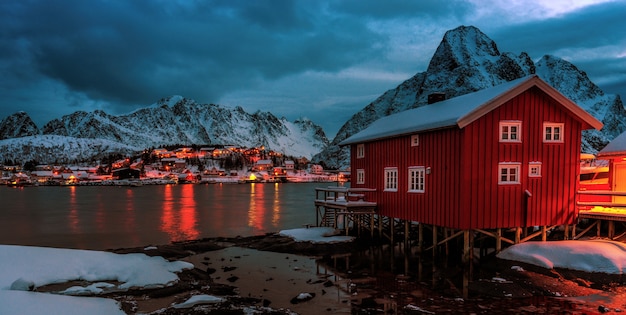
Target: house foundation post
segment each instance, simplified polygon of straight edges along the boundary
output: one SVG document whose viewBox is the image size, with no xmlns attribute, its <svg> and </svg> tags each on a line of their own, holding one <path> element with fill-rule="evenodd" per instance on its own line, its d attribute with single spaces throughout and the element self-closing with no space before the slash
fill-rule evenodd
<svg viewBox="0 0 626 315">
<path fill-rule="evenodd" d="M 502 247 L 502 230 L 501 228 L 497 228 L 496 233 L 496 245 L 495 243 L 496 249 L 495 247 L 496 253 L 499 253 L 501 251 Z"/>
<path fill-rule="evenodd" d="M 473 241 L 471 233 L 470 234 L 471 230 L 463 230 L 463 254 L 462 258 L 463 268 L 463 292 L 462 290 L 463 298 L 466 299 L 469 297 L 469 283 L 472 275 Z"/>
</svg>

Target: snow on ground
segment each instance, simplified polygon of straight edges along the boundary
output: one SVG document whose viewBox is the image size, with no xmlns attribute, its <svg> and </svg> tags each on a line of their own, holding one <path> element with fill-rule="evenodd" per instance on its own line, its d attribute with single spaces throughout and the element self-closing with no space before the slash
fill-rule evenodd
<svg viewBox="0 0 626 315">
<path fill-rule="evenodd" d="M 116 301 L 110 299 L 87 297 L 77 297 L 48 293 L 26 292 L 29 287 L 36 287 L 75 280 L 83 280 L 96 283 L 83 287 L 76 286 L 66 290 L 65 294 L 99 293 L 112 288 L 124 290 L 134 287 L 164 287 L 179 280 L 175 272 L 193 268 L 192 264 L 180 261 L 170 262 L 161 257 L 152 257 L 142 254 L 127 254 L 123 255 L 99 251 L 80 250 L 8 245 L 0 245 L 0 314 L 123 314 Z M 117 286 L 106 281 L 118 281 L 122 283 Z"/>
<path fill-rule="evenodd" d="M 311 227 L 309 228 L 305 228 L 286 230 L 279 231 L 279 235 L 293 238 L 293 239 L 298 242 L 325 243 L 349 242 L 354 240 L 354 237 L 348 236 L 344 236 L 338 235 L 338 230 L 330 227 Z"/>
<path fill-rule="evenodd" d="M 598 272 L 610 274 L 622 274 L 626 272 L 626 244 L 619 242 L 604 240 L 565 240 L 563 241 L 537 242 L 528 242 L 514 245 L 505 249 L 497 255 L 498 258 L 522 262 L 550 269 L 556 268 L 560 268 L 590 272 Z"/>
</svg>

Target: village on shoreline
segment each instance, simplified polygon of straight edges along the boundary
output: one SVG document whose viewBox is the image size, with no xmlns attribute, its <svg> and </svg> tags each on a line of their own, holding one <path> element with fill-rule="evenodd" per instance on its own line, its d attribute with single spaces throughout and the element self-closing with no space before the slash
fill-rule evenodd
<svg viewBox="0 0 626 315">
<path fill-rule="evenodd" d="M 180 147 L 173 149 L 161 148 L 147 149 L 135 157 L 118 157 L 107 162 L 99 161 L 90 163 L 62 164 L 39 164 L 32 161 L 20 166 L 16 165 L 0 164 L 1 173 L 0 184 L 13 187 L 36 186 L 132 186 L 178 184 L 214 184 L 261 183 L 342 182 L 349 181 L 350 176 L 349 171 L 324 170 L 323 165 L 310 163 L 305 157 L 290 157 L 263 147 L 255 148 L 243 148 L 232 145 L 209 147 Z"/>
</svg>

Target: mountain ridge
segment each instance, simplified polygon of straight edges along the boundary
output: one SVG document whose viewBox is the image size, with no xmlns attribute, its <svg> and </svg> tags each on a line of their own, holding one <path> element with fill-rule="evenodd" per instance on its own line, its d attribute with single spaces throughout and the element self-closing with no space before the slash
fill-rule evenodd
<svg viewBox="0 0 626 315">
<path fill-rule="evenodd" d="M 96 110 L 92 112 L 78 111 L 50 121 L 39 130 L 25 112 L 19 112 L 0 121 L 0 139 L 13 139 L 27 137 L 24 144 L 30 148 L 20 149 L 15 140 L 9 145 L 4 141 L 0 141 L 0 160 L 17 160 L 21 161 L 36 160 L 42 162 L 62 157 L 48 157 L 56 155 L 61 156 L 64 152 L 54 152 L 53 148 L 64 148 L 59 145 L 49 145 L 50 138 L 37 136 L 56 136 L 54 141 L 61 141 L 65 136 L 69 143 L 86 145 L 86 141 L 92 141 L 92 147 L 106 148 L 113 154 L 129 154 L 131 148 L 140 151 L 146 148 L 178 144 L 232 144 L 244 147 L 262 147 L 291 156 L 310 158 L 328 144 L 328 139 L 320 126 L 303 117 L 291 122 L 283 118 L 278 118 L 269 112 L 258 111 L 252 114 L 245 112 L 242 107 L 228 108 L 214 104 L 201 104 L 181 96 L 171 96 L 160 100 L 154 104 L 125 115 L 110 115 L 101 110 Z M 94 156 L 100 156 L 104 153 L 100 149 L 94 152 Z M 44 142 L 37 144 L 37 138 Z M 38 148 L 42 148 L 41 152 L 37 152 Z"/>
<path fill-rule="evenodd" d="M 507 52 L 501 53 L 498 49 L 496 43 L 474 26 L 460 26 L 452 30 L 447 31 L 431 59 L 426 71 L 420 72 L 403 82 L 395 88 L 388 90 L 375 100 L 353 115 L 339 130 L 336 136 L 324 150 L 313 157 L 313 162 L 322 163 L 329 168 L 344 168 L 349 166 L 349 147 L 339 147 L 339 143 L 368 126 L 374 121 L 382 117 L 405 110 L 428 105 L 428 95 L 434 93 L 444 93 L 448 99 L 497 85 L 532 74 L 536 74 L 563 94 L 582 107 L 604 124 L 604 128 L 600 131 L 594 130 L 584 131 L 582 150 L 589 153 L 595 153 L 607 143 L 626 129 L 626 111 L 619 96 L 606 94 L 587 77 L 586 73 L 571 63 L 555 56 L 545 55 L 535 63 L 525 51 L 518 54 Z"/>
</svg>

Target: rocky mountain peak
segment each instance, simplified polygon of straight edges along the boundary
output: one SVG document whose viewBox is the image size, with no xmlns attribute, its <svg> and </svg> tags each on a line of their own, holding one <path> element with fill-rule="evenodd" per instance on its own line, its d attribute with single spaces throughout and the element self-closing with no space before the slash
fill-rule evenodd
<svg viewBox="0 0 626 315">
<path fill-rule="evenodd" d="M 329 167 L 337 167 L 341 168 L 349 166 L 349 147 L 339 147 L 338 143 L 366 127 L 374 121 L 382 117 L 405 110 L 427 105 L 429 93 L 444 93 L 448 99 L 497 85 L 532 74 L 536 74 L 604 123 L 603 131 L 586 131 L 583 135 L 583 151 L 593 153 L 602 148 L 609 141 L 626 129 L 626 112 L 618 95 L 607 95 L 588 78 L 585 72 L 581 71 L 572 64 L 556 56 L 545 56 L 535 64 L 527 53 L 523 52 L 516 54 L 508 52 L 499 52 L 495 42 L 474 26 L 461 26 L 446 33 L 431 59 L 427 71 L 416 74 L 393 89 L 387 91 L 360 111 L 354 114 L 341 128 L 329 146 L 312 160 L 316 162 L 323 162 Z"/>
<path fill-rule="evenodd" d="M 501 55 L 495 42 L 477 28 L 473 26 L 460 26 L 460 27 L 447 31 L 430 62 L 428 67 L 427 72 L 431 73 L 452 71 L 462 66 L 472 66 L 473 63 L 480 62 L 482 58 L 493 62 Z"/>
<path fill-rule="evenodd" d="M 5 118 L 4 120 L 0 121 L 0 140 L 10 138 L 16 138 L 30 136 L 39 134 L 39 130 L 28 114 L 25 112 L 21 111 L 16 113 Z"/>
</svg>

